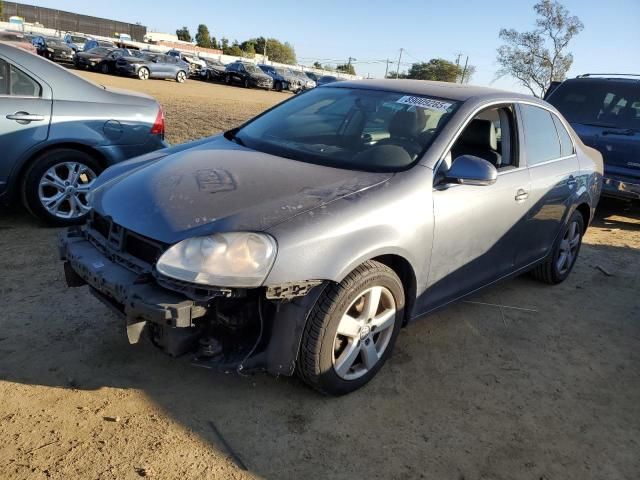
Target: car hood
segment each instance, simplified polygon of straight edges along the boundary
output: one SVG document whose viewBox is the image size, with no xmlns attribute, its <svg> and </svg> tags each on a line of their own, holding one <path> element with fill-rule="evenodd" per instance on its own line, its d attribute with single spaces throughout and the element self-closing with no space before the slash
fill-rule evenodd
<svg viewBox="0 0 640 480">
<path fill-rule="evenodd" d="M 340 169 L 292 160 L 255 151 L 238 145 L 220 136 L 168 155 L 160 151 L 111 167 L 100 176 L 93 191 L 92 205 L 99 214 L 110 217 L 116 223 L 141 235 L 169 244 L 191 237 L 215 232 L 241 230 L 262 231 L 332 201 L 384 182 L 391 177 L 391 173 L 373 173 Z"/>
</svg>

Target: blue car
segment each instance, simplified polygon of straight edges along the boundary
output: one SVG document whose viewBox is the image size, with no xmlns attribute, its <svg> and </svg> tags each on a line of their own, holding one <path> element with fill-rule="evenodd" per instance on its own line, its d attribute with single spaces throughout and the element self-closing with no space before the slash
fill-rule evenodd
<svg viewBox="0 0 640 480">
<path fill-rule="evenodd" d="M 134 52 L 132 56 L 125 56 L 117 59 L 115 66 L 116 72 L 123 75 L 134 76 L 141 80 L 148 80 L 149 78 L 168 79 L 174 79 L 179 83 L 184 83 L 188 77 L 189 65 L 180 59 L 173 56 L 148 52 Z"/>
<path fill-rule="evenodd" d="M 602 75 L 586 74 L 551 86 L 545 99 L 559 110 L 569 122 L 584 143 L 598 150 L 603 155 L 604 163 L 603 195 L 627 199 L 640 199 L 640 75 Z"/>
</svg>

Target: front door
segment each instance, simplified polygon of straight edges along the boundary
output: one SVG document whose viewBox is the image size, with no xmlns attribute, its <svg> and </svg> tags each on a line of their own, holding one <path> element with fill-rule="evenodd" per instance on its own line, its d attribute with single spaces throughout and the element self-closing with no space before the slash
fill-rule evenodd
<svg viewBox="0 0 640 480">
<path fill-rule="evenodd" d="M 52 107 L 51 93 L 48 86 L 35 80 L 29 73 L 13 64 L 6 58 L 0 56 L 0 153 L 0 193 L 6 188 L 6 183 L 17 161 L 31 148 L 47 139 Z"/>
<path fill-rule="evenodd" d="M 486 109 L 476 115 L 459 136 L 440 167 L 444 171 L 436 174 L 436 178 L 442 178 L 450 167 L 451 160 L 463 155 L 472 155 L 490 162 L 498 169 L 497 181 L 491 185 L 450 184 L 441 180 L 433 189 L 434 234 L 427 289 L 418 302 L 420 311 L 425 312 L 454 300 L 515 271 L 515 257 L 522 230 L 523 221 L 530 206 L 528 195 L 530 184 L 529 172 L 519 159 L 519 136 L 516 126 L 514 107 L 510 104 Z"/>
</svg>

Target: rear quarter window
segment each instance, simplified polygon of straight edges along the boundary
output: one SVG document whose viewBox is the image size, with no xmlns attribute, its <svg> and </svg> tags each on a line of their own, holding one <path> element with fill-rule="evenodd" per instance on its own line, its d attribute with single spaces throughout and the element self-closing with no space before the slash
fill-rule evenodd
<svg viewBox="0 0 640 480">
<path fill-rule="evenodd" d="M 525 148 L 527 163 L 531 166 L 562 157 L 560 142 L 554 121 L 550 112 L 542 108 L 530 105 L 521 104 L 520 107 L 525 136 Z"/>
</svg>

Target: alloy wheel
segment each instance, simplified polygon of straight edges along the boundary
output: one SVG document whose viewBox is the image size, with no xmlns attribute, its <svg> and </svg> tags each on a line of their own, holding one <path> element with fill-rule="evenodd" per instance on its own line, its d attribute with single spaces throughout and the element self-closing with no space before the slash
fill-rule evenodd
<svg viewBox="0 0 640 480">
<path fill-rule="evenodd" d="M 560 275 L 562 275 L 568 271 L 572 266 L 575 260 L 580 243 L 580 228 L 577 221 L 573 221 L 568 227 L 560 243 L 558 257 L 556 261 L 556 267 Z"/>
<path fill-rule="evenodd" d="M 149 76 L 149 70 L 145 68 L 141 68 L 138 72 L 138 75 L 139 79 L 144 80 L 148 80 Z"/>
<path fill-rule="evenodd" d="M 376 365 L 383 355 L 393 334 L 397 310 L 394 298 L 390 290 L 381 286 L 375 286 L 364 291 L 353 301 L 343 314 L 339 323 L 333 345 L 333 366 L 337 375 L 344 380 L 354 380 L 363 376 Z"/>
<path fill-rule="evenodd" d="M 80 217 L 89 212 L 90 208 L 88 204 L 87 195 L 97 176 L 91 168 L 79 162 L 63 162 L 55 165 L 48 169 L 41 178 L 38 187 L 38 197 L 45 209 L 53 216 L 63 219 L 72 219 Z"/>
<path fill-rule="evenodd" d="M 181 71 L 180 70 L 177 74 L 177 82 L 180 83 L 184 83 L 186 79 L 186 75 L 185 72 Z"/>
</svg>

